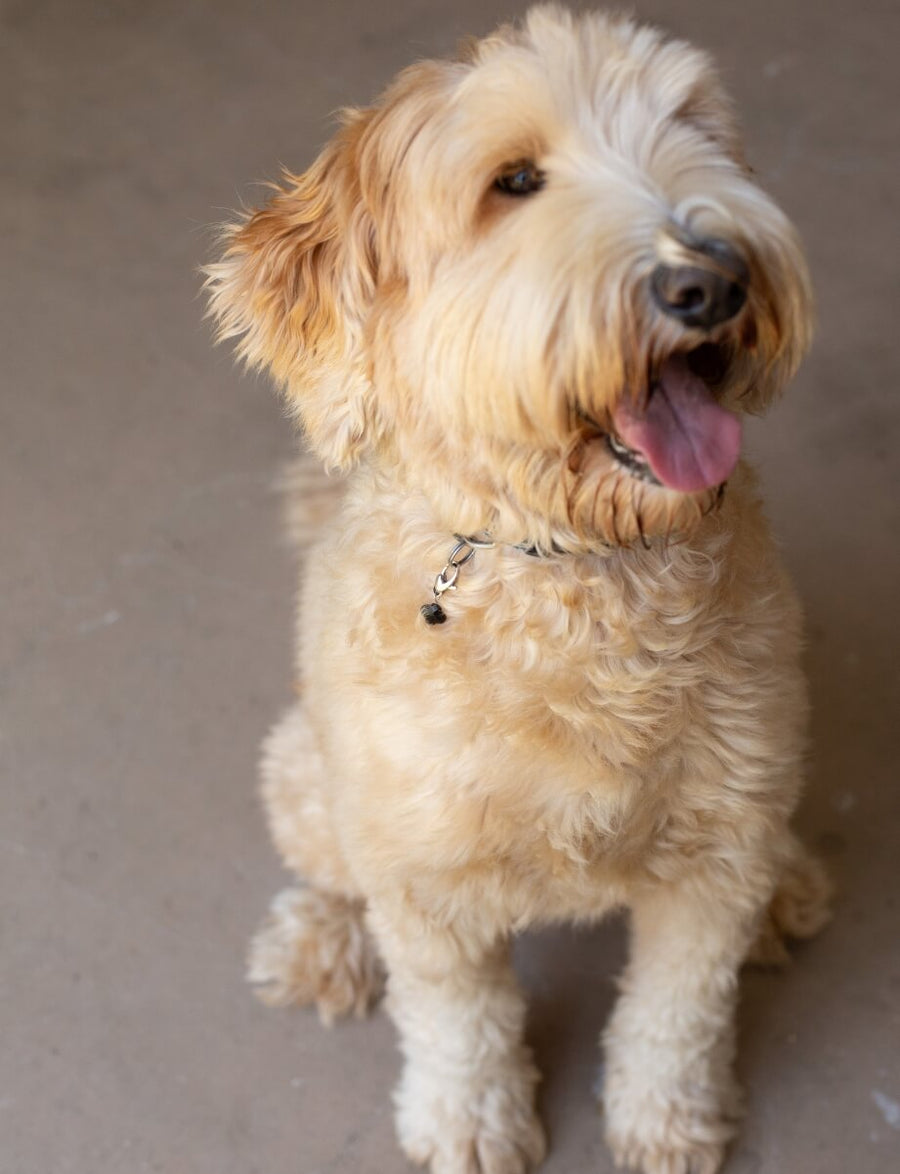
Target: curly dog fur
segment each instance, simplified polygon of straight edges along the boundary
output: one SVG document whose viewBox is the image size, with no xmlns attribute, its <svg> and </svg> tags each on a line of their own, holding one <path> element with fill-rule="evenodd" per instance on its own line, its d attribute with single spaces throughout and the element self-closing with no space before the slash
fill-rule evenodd
<svg viewBox="0 0 900 1174">
<path fill-rule="evenodd" d="M 207 269 L 212 311 L 247 363 L 269 367 L 321 462 L 351 475 L 339 513 L 308 557 L 299 626 L 300 699 L 266 741 L 263 795 L 277 849 L 306 886 L 280 894 L 251 951 L 250 977 L 269 1001 L 317 1002 L 323 1018 L 368 1007 L 384 975 L 407 1064 L 396 1097 L 398 1135 L 407 1155 L 436 1174 L 518 1174 L 541 1160 L 545 1141 L 533 1106 L 537 1073 L 522 1037 L 525 1004 L 508 961 L 511 934 L 530 925 L 631 911 L 632 954 L 606 1035 L 604 1105 L 607 1136 L 617 1162 L 646 1174 L 710 1174 L 719 1167 L 741 1106 L 731 1070 L 737 974 L 747 955 L 778 962 L 784 935 L 811 935 L 826 919 L 828 882 L 788 827 L 800 790 L 806 714 L 799 608 L 768 531 L 751 471 L 737 457 L 740 413 L 765 409 L 792 376 L 810 340 L 809 280 L 793 228 L 747 170 L 732 109 L 705 54 L 628 20 L 541 7 L 449 60 L 422 62 L 401 73 L 373 107 L 347 112 L 337 135 L 304 175 L 287 175 L 265 207 L 226 227 L 222 259 Z M 438 601 L 444 622 L 429 628 L 419 612 L 458 535 L 488 535 Z"/>
</svg>

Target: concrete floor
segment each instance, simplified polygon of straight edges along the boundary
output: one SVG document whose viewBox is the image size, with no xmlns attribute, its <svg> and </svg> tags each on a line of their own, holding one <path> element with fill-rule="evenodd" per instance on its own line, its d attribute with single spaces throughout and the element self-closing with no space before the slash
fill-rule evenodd
<svg viewBox="0 0 900 1174">
<path fill-rule="evenodd" d="M 206 226 L 256 190 L 247 182 L 310 160 L 338 104 L 364 101 L 410 58 L 450 50 L 461 33 L 483 31 L 519 7 L 514 0 L 425 0 L 241 3 L 236 0 L 7 0 L 0 9 L 0 222 L 3 242 L 0 597 L 3 601 L 0 858 L 3 902 L 0 1086 L 0 1170 L 11 1174 L 400 1174 L 406 1167 L 394 1146 L 387 1093 L 398 1069 L 392 1028 L 383 1015 L 325 1032 L 310 1013 L 262 1009 L 241 979 L 244 945 L 273 892 L 283 884 L 253 793 L 257 743 L 289 696 L 292 566 L 281 541 L 273 477 L 293 443 L 264 382 L 241 377 L 202 323 L 196 267 L 211 252 Z M 797 221 L 809 247 L 821 314 L 817 347 L 787 401 L 752 434 L 774 517 L 808 609 L 815 714 L 811 782 L 800 825 L 827 858 L 841 888 L 835 923 L 783 976 L 748 974 L 743 986 L 740 1067 L 751 1110 L 727 1174 L 881 1174 L 900 1170 L 900 800 L 894 763 L 900 702 L 897 333 L 897 0 L 639 0 L 638 10 L 715 50 L 741 105 L 755 167 Z M 625 949 L 620 925 L 587 934 L 558 930 L 521 942 L 520 969 L 533 994 L 530 1034 L 546 1076 L 541 1102 L 553 1141 L 546 1174 L 611 1171 L 591 1097 L 598 1037 Z"/>
</svg>

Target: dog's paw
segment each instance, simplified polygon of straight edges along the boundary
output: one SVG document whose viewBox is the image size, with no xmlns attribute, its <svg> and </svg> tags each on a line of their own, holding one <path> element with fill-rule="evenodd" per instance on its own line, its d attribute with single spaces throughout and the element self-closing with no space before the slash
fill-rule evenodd
<svg viewBox="0 0 900 1174">
<path fill-rule="evenodd" d="M 683 1090 L 667 1097 L 652 1089 L 641 1093 L 610 1085 L 604 1091 L 604 1109 L 607 1118 L 606 1139 L 618 1167 L 642 1174 L 715 1174 L 721 1167 L 728 1144 L 734 1136 L 740 1111 L 740 1092 L 730 1080 L 726 1080 L 724 1097 L 686 1084 Z"/>
<path fill-rule="evenodd" d="M 268 917 L 250 945 L 247 976 L 262 1001 L 270 1005 L 316 1003 L 322 1022 L 329 1024 L 337 1017 L 351 1012 L 363 1016 L 380 994 L 383 986 L 383 972 L 374 943 L 364 924 L 363 903 L 313 889 L 287 889 L 278 894 L 272 903 Z"/>
<path fill-rule="evenodd" d="M 725 1155 L 725 1146 L 712 1143 L 645 1144 L 635 1139 L 621 1139 L 617 1142 L 610 1136 L 609 1143 L 617 1167 L 642 1174 L 716 1174 L 720 1169 Z"/>
<path fill-rule="evenodd" d="M 397 1095 L 397 1125 L 400 1144 L 409 1159 L 418 1165 L 427 1166 L 431 1174 L 526 1174 L 541 1162 L 546 1152 L 545 1134 L 532 1104 L 534 1080 L 529 1073 L 525 1079 L 516 1076 L 508 1083 L 496 1083 L 472 1091 L 469 1100 L 458 1100 L 455 1096 L 443 1097 L 436 1086 L 428 1092 L 406 1080 Z"/>
<path fill-rule="evenodd" d="M 830 920 L 833 886 L 821 862 L 798 843 L 795 855 L 785 870 L 761 925 L 758 936 L 747 957 L 747 962 L 753 966 L 780 967 L 790 962 L 787 941 L 808 939 L 818 933 Z"/>
<path fill-rule="evenodd" d="M 770 906 L 770 913 L 780 933 L 790 939 L 808 939 L 818 933 L 831 918 L 831 901 L 833 894 L 833 886 L 822 863 L 804 848 L 799 848 L 794 858 L 784 872 Z"/>
</svg>

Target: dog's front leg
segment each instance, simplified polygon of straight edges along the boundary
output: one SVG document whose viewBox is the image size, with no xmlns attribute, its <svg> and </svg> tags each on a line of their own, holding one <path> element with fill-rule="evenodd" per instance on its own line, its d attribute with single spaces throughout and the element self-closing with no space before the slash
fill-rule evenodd
<svg viewBox="0 0 900 1174">
<path fill-rule="evenodd" d="M 482 933 L 479 927 L 439 924 L 400 903 L 370 903 L 370 923 L 389 971 L 388 1006 L 398 1028 L 406 1064 L 395 1098 L 398 1136 L 405 1153 L 417 1164 L 430 1164 L 431 1174 L 523 1174 L 542 1159 L 545 1148 L 543 1132 L 534 1109 L 534 1091 L 538 1075 L 522 1037 L 526 1006 L 510 966 L 508 942 Z"/>
<path fill-rule="evenodd" d="M 730 886 L 707 875 L 672 885 L 660 885 L 632 903 L 632 958 L 622 982 L 622 993 L 606 1033 L 606 1066 L 603 1097 L 608 1141 L 619 1165 L 648 1174 L 713 1174 L 720 1166 L 740 1112 L 740 1095 L 733 1076 L 734 1020 L 738 972 L 768 897 L 765 867 L 757 870 L 758 893 L 751 894 L 732 877 Z"/>
</svg>

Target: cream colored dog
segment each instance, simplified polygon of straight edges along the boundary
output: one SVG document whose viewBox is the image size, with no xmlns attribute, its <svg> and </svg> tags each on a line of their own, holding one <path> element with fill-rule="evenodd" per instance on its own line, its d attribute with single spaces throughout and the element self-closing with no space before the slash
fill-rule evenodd
<svg viewBox="0 0 900 1174">
<path fill-rule="evenodd" d="M 265 208 L 228 227 L 223 259 L 208 270 L 212 310 L 247 362 L 271 368 L 315 452 L 331 469 L 354 470 L 340 514 L 308 559 L 300 632 L 301 700 L 274 730 L 264 750 L 264 796 L 276 845 L 306 886 L 281 893 L 251 952 L 251 978 L 272 1002 L 316 1001 L 324 1018 L 369 1005 L 384 967 L 407 1065 L 396 1098 L 399 1139 L 408 1156 L 439 1174 L 516 1174 L 540 1160 L 545 1146 L 533 1103 L 537 1074 L 522 1038 L 524 1003 L 508 961 L 511 934 L 528 926 L 630 910 L 633 953 L 606 1036 L 605 1119 L 616 1161 L 647 1174 L 704 1174 L 718 1169 L 739 1108 L 730 1065 L 738 969 L 754 945 L 772 958 L 782 934 L 807 936 L 826 919 L 827 882 L 787 827 L 800 787 L 807 699 L 799 662 L 800 615 L 740 453 L 740 412 L 763 410 L 794 372 L 810 338 L 809 282 L 793 228 L 748 172 L 731 108 L 704 53 L 628 21 L 541 7 L 448 62 L 423 62 L 403 72 L 374 107 L 347 113 L 341 130 L 305 175 L 288 177 Z"/>
</svg>

